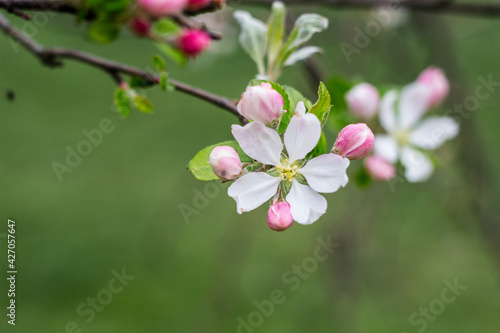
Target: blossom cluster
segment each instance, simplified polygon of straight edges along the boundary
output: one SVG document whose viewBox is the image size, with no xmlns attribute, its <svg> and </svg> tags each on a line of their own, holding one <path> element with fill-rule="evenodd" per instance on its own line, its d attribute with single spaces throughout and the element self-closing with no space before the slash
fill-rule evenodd
<svg viewBox="0 0 500 333">
<path fill-rule="evenodd" d="M 226 1 L 220 0 L 138 0 L 136 10 L 130 21 L 130 29 L 137 35 L 143 37 L 148 37 L 154 40 L 161 40 L 163 36 L 159 36 L 152 28 L 153 22 L 163 18 L 173 17 L 181 14 L 185 11 L 199 11 L 213 5 L 217 8 L 221 8 Z M 174 45 L 187 56 L 194 57 L 198 55 L 210 47 L 212 39 L 205 30 L 193 28 L 185 28 L 177 32 L 172 40 L 167 38 L 170 43 Z"/>
<path fill-rule="evenodd" d="M 441 146 L 444 142 L 453 138 L 458 134 L 459 126 L 451 117 L 432 115 L 427 115 L 432 109 L 440 105 L 449 94 L 449 83 L 443 71 L 439 68 L 431 67 L 420 74 L 416 81 L 407 85 L 400 90 L 389 90 L 380 98 L 378 90 L 372 85 L 368 83 L 362 83 L 355 86 L 345 95 L 345 99 L 351 113 L 361 120 L 368 121 L 374 119 L 377 115 L 381 128 L 386 132 L 375 135 L 375 141 L 374 154 L 365 160 L 365 166 L 368 173 L 375 179 L 381 181 L 387 181 L 395 177 L 398 162 L 403 166 L 405 178 L 410 182 L 421 182 L 429 179 L 434 170 L 434 165 L 429 153 Z"/>
<path fill-rule="evenodd" d="M 284 110 L 284 101 L 282 95 L 267 82 L 260 85 L 248 87 L 237 107 L 239 113 L 251 122 L 243 126 L 232 125 L 232 133 L 242 151 L 252 159 L 253 163 L 242 163 L 237 151 L 229 146 L 218 146 L 211 151 L 209 161 L 214 173 L 224 181 L 234 181 L 228 189 L 228 194 L 236 201 L 238 213 L 248 212 L 269 201 L 268 224 L 271 229 L 281 231 L 290 227 L 293 221 L 306 225 L 315 222 L 327 210 L 327 201 L 320 193 L 333 193 L 348 183 L 347 169 L 352 159 L 361 159 L 371 153 L 374 145 L 374 134 L 364 123 L 350 125 L 344 128 L 340 133 L 331 152 L 315 155 L 311 153 L 319 143 L 322 132 L 322 125 L 316 114 L 308 112 L 303 101 L 298 102 L 294 109 Z M 280 135 L 277 129 L 281 119 L 286 112 L 294 112 L 284 133 Z"/>
</svg>

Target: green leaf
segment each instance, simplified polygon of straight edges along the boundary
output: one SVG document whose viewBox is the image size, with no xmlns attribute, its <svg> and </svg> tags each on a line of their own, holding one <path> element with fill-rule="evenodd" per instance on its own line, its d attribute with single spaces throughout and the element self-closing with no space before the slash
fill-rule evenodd
<svg viewBox="0 0 500 333">
<path fill-rule="evenodd" d="M 296 21 L 294 27 L 280 53 L 279 62 L 282 64 L 284 64 L 290 55 L 300 46 L 305 43 L 316 33 L 320 32 L 324 30 L 328 27 L 328 19 L 322 16 L 315 14 L 302 14 Z"/>
<path fill-rule="evenodd" d="M 106 44 L 111 42 L 117 39 L 120 33 L 121 26 L 115 22 L 106 18 L 104 19 L 100 19 L 95 21 L 91 23 L 87 31 L 87 37 L 92 40 L 99 43 Z"/>
<path fill-rule="evenodd" d="M 264 62 L 266 50 L 267 34 L 267 26 L 263 22 L 252 17 L 248 12 L 239 10 L 234 12 L 234 16 L 241 26 L 242 31 L 239 36 L 239 41 L 241 46 L 254 61 L 257 65 L 259 74 L 264 75 L 266 74 Z"/>
<path fill-rule="evenodd" d="M 167 74 L 164 72 L 165 73 L 161 73 L 159 84 L 161 88 L 163 91 L 167 91 L 168 82 L 167 78 Z"/>
<path fill-rule="evenodd" d="M 119 88 L 118 87 L 115 91 L 114 96 L 114 101 L 115 105 L 120 113 L 121 114 L 125 117 L 129 117 L 130 113 L 131 103 L 130 98 L 126 90 Z"/>
<path fill-rule="evenodd" d="M 134 97 L 133 101 L 135 106 L 140 112 L 147 113 L 153 113 L 154 111 L 154 107 L 152 103 L 147 98 L 143 96 L 138 95 Z"/>
<path fill-rule="evenodd" d="M 167 57 L 172 60 L 180 66 L 184 66 L 186 63 L 188 58 L 187 57 L 183 52 L 176 48 L 168 44 L 160 43 L 156 43 L 157 48 Z"/>
<path fill-rule="evenodd" d="M 282 41 L 284 33 L 286 10 L 285 5 L 281 2 L 277 1 L 273 3 L 272 8 L 271 14 L 268 21 L 267 41 L 268 45 L 268 60 L 272 67 L 272 65 L 276 60 L 279 55 L 283 41 Z"/>
<path fill-rule="evenodd" d="M 283 65 L 286 67 L 286 66 L 290 66 L 296 64 L 296 63 L 306 59 L 312 55 L 316 53 L 322 53 L 323 49 L 320 48 L 315 46 L 308 46 L 300 49 L 290 54 L 290 55 L 286 60 Z"/>
<path fill-rule="evenodd" d="M 309 113 L 315 114 L 323 125 L 325 124 L 328 118 L 330 112 L 331 106 L 331 97 L 329 92 L 327 88 L 323 82 L 320 83 L 318 90 L 318 99 L 316 103 L 312 107 L 309 111 Z"/>
<path fill-rule="evenodd" d="M 155 55 L 152 60 L 154 66 L 155 66 L 158 71 L 163 72 L 166 70 L 166 65 L 164 61 L 160 56 L 156 55 Z"/>
<path fill-rule="evenodd" d="M 177 23 L 170 19 L 161 19 L 156 22 L 153 27 L 153 31 L 154 31 L 158 34 L 163 36 L 168 35 L 174 35 L 179 33 L 181 29 Z"/>
<path fill-rule="evenodd" d="M 209 163 L 209 156 L 213 149 L 219 146 L 231 146 L 239 153 L 240 159 L 243 163 L 248 163 L 253 162 L 253 159 L 247 156 L 243 151 L 236 141 L 226 141 L 213 145 L 209 146 L 205 148 L 198 152 L 192 160 L 187 164 L 187 169 L 192 172 L 196 179 L 206 181 L 216 180 L 219 179 L 214 173 Z"/>
<path fill-rule="evenodd" d="M 321 136 L 315 148 L 307 155 L 306 159 L 311 159 L 324 154 L 327 153 L 327 142 L 325 134 L 322 132 Z"/>
<path fill-rule="evenodd" d="M 135 88 L 144 88 L 152 86 L 154 86 L 154 83 L 150 82 L 151 81 L 144 80 L 138 77 L 131 77 L 129 84 L 130 87 Z"/>
</svg>

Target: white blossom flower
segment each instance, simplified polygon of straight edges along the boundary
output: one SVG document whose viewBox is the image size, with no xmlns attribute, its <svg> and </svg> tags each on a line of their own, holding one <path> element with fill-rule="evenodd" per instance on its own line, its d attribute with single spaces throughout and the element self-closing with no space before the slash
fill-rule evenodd
<svg viewBox="0 0 500 333">
<path fill-rule="evenodd" d="M 421 119 L 428 108 L 428 97 L 431 92 L 428 87 L 420 83 L 413 83 L 403 88 L 400 94 L 394 90 L 387 92 L 382 99 L 380 107 L 379 118 L 381 125 L 389 135 L 375 135 L 375 145 L 374 150 L 376 154 L 393 164 L 400 160 L 405 169 L 405 177 L 410 182 L 419 182 L 427 180 L 431 175 L 434 169 L 433 163 L 423 150 L 433 150 L 441 146 L 444 142 L 453 138 L 458 134 L 459 126 L 451 117 L 441 116 L 431 116 Z"/>
<path fill-rule="evenodd" d="M 325 154 L 312 159 L 302 165 L 305 157 L 317 144 L 321 135 L 321 123 L 314 114 L 307 113 L 304 105 L 301 101 L 297 106 L 295 114 L 292 118 L 284 135 L 284 147 L 280 136 L 277 132 L 258 121 L 251 122 L 243 127 L 238 125 L 232 125 L 232 133 L 245 153 L 257 161 L 265 165 L 275 166 L 267 172 L 251 172 L 236 180 L 228 189 L 228 194 L 237 202 L 237 213 L 250 211 L 258 207 L 273 197 L 277 192 L 281 182 L 292 184 L 291 188 L 285 199 L 290 205 L 290 209 L 293 219 L 301 224 L 311 224 L 326 212 L 327 204 L 326 199 L 317 192 L 331 193 L 346 185 L 348 181 L 346 170 L 349 165 L 348 159 L 335 154 Z M 307 181 L 307 185 L 298 180 L 303 178 Z"/>
</svg>

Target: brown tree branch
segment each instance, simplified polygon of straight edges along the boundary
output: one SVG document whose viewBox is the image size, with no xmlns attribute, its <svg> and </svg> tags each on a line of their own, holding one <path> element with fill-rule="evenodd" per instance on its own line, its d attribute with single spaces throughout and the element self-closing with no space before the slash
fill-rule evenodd
<svg viewBox="0 0 500 333">
<path fill-rule="evenodd" d="M 94 55 L 71 49 L 57 48 L 45 48 L 41 45 L 12 26 L 4 16 L 0 14 L 0 30 L 22 45 L 29 51 L 41 60 L 44 65 L 51 67 L 59 67 L 63 65 L 63 59 L 70 59 L 87 64 L 91 66 L 102 70 L 106 72 L 117 82 L 121 81 L 118 75 L 123 74 L 140 78 L 148 83 L 155 85 L 159 84 L 160 78 L 158 75 L 124 64 L 98 57 Z M 203 100 L 230 112 L 238 117 L 242 122 L 243 119 L 237 110 L 234 102 L 227 98 L 208 92 L 173 79 L 169 79 L 169 83 L 171 83 L 176 90 Z"/>
</svg>

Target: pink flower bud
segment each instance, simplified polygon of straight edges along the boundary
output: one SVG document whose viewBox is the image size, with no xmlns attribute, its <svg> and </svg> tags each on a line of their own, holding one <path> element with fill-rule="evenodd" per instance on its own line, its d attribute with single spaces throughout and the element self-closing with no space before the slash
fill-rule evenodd
<svg viewBox="0 0 500 333">
<path fill-rule="evenodd" d="M 374 134 L 366 124 L 362 123 L 352 124 L 345 127 L 339 134 L 334 146 L 333 152 L 350 159 L 351 160 L 362 159 L 372 152 L 374 145 Z"/>
<path fill-rule="evenodd" d="M 357 117 L 364 120 L 369 120 L 375 116 L 378 108 L 379 102 L 379 94 L 377 90 L 373 85 L 366 83 L 362 83 L 357 85 L 349 90 L 345 97 L 347 103 L 350 111 Z"/>
<path fill-rule="evenodd" d="M 185 30 L 179 35 L 177 43 L 179 48 L 186 54 L 192 57 L 196 56 L 205 50 L 209 47 L 211 43 L 211 39 L 209 35 L 205 32 L 201 30 L 189 29 L 190 30 Z"/>
<path fill-rule="evenodd" d="M 365 167 L 367 171 L 375 180 L 382 181 L 387 181 L 395 177 L 396 171 L 395 166 L 391 164 L 381 157 L 379 156 L 373 155 L 366 158 L 364 162 L 365 162 Z"/>
<path fill-rule="evenodd" d="M 205 8 L 210 4 L 212 3 L 212 0 L 189 0 L 188 3 L 188 9 L 193 11 Z"/>
<path fill-rule="evenodd" d="M 444 73 L 441 69 L 434 67 L 429 67 L 419 75 L 417 82 L 421 83 L 427 86 L 430 91 L 428 99 L 428 103 L 429 107 L 434 107 L 440 104 L 447 96 L 449 92 L 449 83 Z"/>
<path fill-rule="evenodd" d="M 280 118 L 283 112 L 284 101 L 282 96 L 277 91 L 272 88 L 271 84 L 267 83 L 263 83 L 258 86 L 249 86 L 243 94 L 240 101 L 237 106 L 237 109 L 239 113 L 249 120 L 260 121 L 267 125 L 271 124 L 275 120 Z"/>
<path fill-rule="evenodd" d="M 167 16 L 171 15 L 178 14 L 187 6 L 188 0 L 138 0 L 138 4 L 141 9 L 148 14 L 154 17 L 158 17 Z"/>
<path fill-rule="evenodd" d="M 287 229 L 291 226 L 293 222 L 293 218 L 290 211 L 290 205 L 286 202 L 277 202 L 272 204 L 268 212 L 267 222 L 269 227 L 273 230 L 278 231 L 283 231 Z"/>
<path fill-rule="evenodd" d="M 234 179 L 240 175 L 242 171 L 242 164 L 239 157 L 238 153 L 232 147 L 228 146 L 219 146 L 213 149 L 209 157 L 209 162 L 214 172 L 218 177 L 224 181 L 230 180 Z"/>
<path fill-rule="evenodd" d="M 151 24 L 149 20 L 141 17 L 134 17 L 130 22 L 130 28 L 135 35 L 140 36 L 148 36 L 151 28 Z"/>
</svg>

